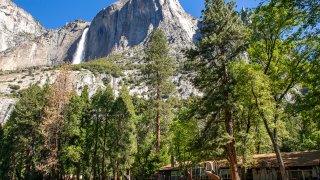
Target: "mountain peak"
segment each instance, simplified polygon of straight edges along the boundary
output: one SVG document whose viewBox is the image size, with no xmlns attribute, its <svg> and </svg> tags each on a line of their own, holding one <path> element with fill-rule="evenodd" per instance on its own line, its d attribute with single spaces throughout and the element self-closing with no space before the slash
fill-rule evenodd
<svg viewBox="0 0 320 180">
<path fill-rule="evenodd" d="M 95 59 L 95 58 L 107 56 L 111 54 L 143 44 L 149 36 L 153 29 L 158 28 L 162 29 L 169 40 L 173 47 L 179 50 L 192 43 L 197 29 L 197 20 L 185 12 L 178 0 L 120 0 L 98 13 L 91 24 L 88 36 L 88 47 L 85 53 L 86 60 Z"/>
<path fill-rule="evenodd" d="M 197 20 L 185 12 L 178 0 L 120 0 L 99 12 L 91 23 L 77 21 L 73 23 L 69 23 L 62 28 L 55 30 L 47 30 L 27 12 L 17 6 L 10 0 L 0 0 L 0 70 L 12 70 L 35 66 L 60 64 L 62 62 L 71 60 L 77 50 L 81 38 L 84 30 L 90 25 L 88 32 L 85 38 L 85 47 L 82 52 L 84 60 L 90 60 L 114 54 L 142 55 L 141 51 L 144 47 L 153 30 L 157 28 L 161 29 L 168 38 L 171 48 L 171 53 L 179 59 L 183 60 L 181 50 L 193 46 L 198 24 Z"/>
<path fill-rule="evenodd" d="M 40 35 L 45 32 L 45 28 L 27 12 L 20 8 L 14 3 L 10 0 L 0 0 L 0 52 L 4 51 L 17 45 L 26 40 L 31 39 L 35 37 Z"/>
</svg>

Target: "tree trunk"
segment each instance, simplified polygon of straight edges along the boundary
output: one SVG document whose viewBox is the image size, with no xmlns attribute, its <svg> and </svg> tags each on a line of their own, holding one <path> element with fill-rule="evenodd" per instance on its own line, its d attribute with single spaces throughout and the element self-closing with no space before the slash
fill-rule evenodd
<svg viewBox="0 0 320 180">
<path fill-rule="evenodd" d="M 156 131 L 157 131 L 156 135 L 157 141 L 156 152 L 159 153 L 160 151 L 160 132 L 161 134 L 160 125 L 161 121 L 160 120 L 160 107 L 159 102 L 157 102 L 157 115 L 156 120 L 157 126 Z M 160 100 L 160 91 L 158 88 L 157 93 L 157 101 L 161 101 Z"/>
<path fill-rule="evenodd" d="M 272 142 L 273 147 L 279 164 L 280 173 L 281 173 L 282 180 L 288 180 L 288 177 L 286 172 L 284 163 L 282 159 L 281 153 L 274 135 L 268 124 L 268 122 L 262 110 L 260 109 L 257 97 L 254 91 L 254 90 L 252 86 L 252 90 L 253 96 L 255 97 L 256 105 L 257 109 L 258 107 L 259 114 L 262 119 L 268 134 Z M 277 117 L 276 115 L 275 117 Z"/>
<path fill-rule="evenodd" d="M 157 119 L 156 117 L 157 121 L 157 131 L 156 129 L 157 133 L 157 138 L 156 136 L 157 139 L 157 143 L 156 150 L 159 154 L 160 150 L 160 134 L 161 132 L 160 127 L 160 122 L 161 124 L 160 119 L 160 113 L 158 109 L 157 111 Z"/>
<path fill-rule="evenodd" d="M 186 171 L 188 171 L 188 180 L 192 180 L 192 175 L 193 177 L 192 172 L 192 168 L 190 168 Z"/>
<path fill-rule="evenodd" d="M 106 180 L 107 176 L 106 178 L 106 169 L 105 165 L 106 166 L 105 162 L 106 154 L 106 145 L 107 129 L 107 124 L 108 126 L 107 119 L 109 118 L 106 118 L 105 121 L 104 133 L 103 144 L 103 150 L 102 165 L 102 179 L 105 180 Z"/>
<path fill-rule="evenodd" d="M 75 179 L 80 180 L 81 169 L 81 165 L 80 161 L 77 165 L 76 174 L 76 175 L 77 178 Z"/>
<path fill-rule="evenodd" d="M 246 164 L 247 160 L 246 154 L 247 150 L 246 148 L 247 144 L 247 137 L 249 133 L 251 126 L 251 113 L 252 109 L 251 107 L 247 110 L 249 110 L 247 121 L 246 136 L 244 142 L 244 147 L 245 147 L 242 153 L 244 154 L 242 154 L 243 160 L 242 158 L 243 165 Z M 243 166 L 241 168 L 241 180 L 246 180 L 247 178 L 247 168 Z"/>
<path fill-rule="evenodd" d="M 281 173 L 282 180 L 288 180 L 288 176 L 287 176 L 284 163 L 281 155 L 280 150 L 276 141 L 275 137 L 272 132 L 267 123 L 266 119 L 264 117 L 263 119 L 264 123 L 269 136 L 272 142 L 273 147 L 279 164 L 280 173 Z"/>
<path fill-rule="evenodd" d="M 233 128 L 232 115 L 230 108 L 229 101 L 229 93 L 226 87 L 228 87 L 228 78 L 227 67 L 228 66 L 224 65 L 224 73 L 222 85 L 225 89 L 223 93 L 224 97 L 224 105 L 225 125 L 226 131 L 231 139 L 229 141 L 227 144 L 227 153 L 230 164 L 231 176 L 232 180 L 240 180 L 240 176 L 239 176 L 237 160 L 235 145 L 234 132 Z"/>
<path fill-rule="evenodd" d="M 129 168 L 128 173 L 127 180 L 131 180 L 131 170 Z"/>
<path fill-rule="evenodd" d="M 95 136 L 96 136 L 94 140 L 95 142 L 94 148 L 93 163 L 93 179 L 97 179 L 97 156 L 98 136 L 99 120 L 98 114 L 100 113 L 98 111 L 97 113 L 96 121 L 95 132 L 96 133 Z"/>
<path fill-rule="evenodd" d="M 228 141 L 227 147 L 227 151 L 228 157 L 230 163 L 231 173 L 232 180 L 240 180 L 239 173 L 238 174 L 237 158 L 236 153 L 234 136 L 233 131 L 233 127 L 231 113 L 228 106 L 225 109 L 225 122 L 226 130 L 228 134 L 231 139 L 229 143 Z"/>
</svg>

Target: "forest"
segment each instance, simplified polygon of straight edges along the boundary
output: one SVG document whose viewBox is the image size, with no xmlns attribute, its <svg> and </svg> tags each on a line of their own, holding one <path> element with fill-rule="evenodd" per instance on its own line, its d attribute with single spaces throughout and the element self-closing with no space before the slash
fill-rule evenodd
<svg viewBox="0 0 320 180">
<path fill-rule="evenodd" d="M 205 8 L 202 12 L 200 32 L 201 36 L 193 48 L 184 50 L 186 60 L 182 68 L 191 75 L 190 81 L 201 94 L 193 95 L 186 99 L 177 98 L 172 92 L 175 86 L 170 80 L 176 70 L 175 60 L 169 54 L 170 46 L 167 39 L 161 30 L 154 30 L 144 50 L 143 80 L 148 88 L 148 98 L 130 94 L 130 87 L 123 86 L 120 93 L 116 94 L 112 87 L 100 88 L 91 97 L 87 87 L 83 87 L 81 94 L 77 94 L 71 83 L 69 72 L 72 68 L 70 64 L 61 66 L 59 75 L 54 83 L 41 87 L 36 84 L 15 94 L 19 100 L 10 118 L 0 129 L 0 179 L 73 179 L 149 179 L 156 174 L 160 167 L 173 163 L 189 162 L 182 169 L 208 159 L 228 159 L 230 166 L 232 179 L 240 180 L 238 163 L 241 159 L 243 169 L 249 168 L 253 154 L 276 153 L 282 180 L 287 180 L 286 168 L 281 156 L 281 152 L 320 150 L 320 35 L 320 2 L 316 0 L 278 0 L 262 1 L 258 7 L 253 9 L 244 9 L 240 12 L 235 11 L 235 3 L 222 0 L 205 0 Z"/>
</svg>

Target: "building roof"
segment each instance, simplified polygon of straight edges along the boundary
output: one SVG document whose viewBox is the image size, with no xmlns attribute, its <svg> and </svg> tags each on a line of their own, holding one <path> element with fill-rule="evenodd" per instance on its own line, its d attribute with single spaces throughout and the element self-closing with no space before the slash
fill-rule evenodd
<svg viewBox="0 0 320 180">
<path fill-rule="evenodd" d="M 286 167 L 293 167 L 314 166 L 319 166 L 320 164 L 320 151 L 306 151 L 304 152 L 299 152 L 281 153 L 282 155 L 283 160 Z M 258 154 L 253 157 L 255 161 L 254 167 L 279 167 L 275 152 L 270 154 Z"/>
<path fill-rule="evenodd" d="M 182 166 L 182 167 L 187 166 L 192 164 L 192 163 L 191 161 L 187 161 L 187 162 L 180 163 L 176 163 L 174 166 L 174 167 L 170 164 L 171 165 L 167 165 L 160 168 L 159 171 L 172 171 L 180 169 L 178 168 Z"/>
<path fill-rule="evenodd" d="M 320 166 L 320 151 L 305 151 L 303 152 L 295 152 L 281 153 L 284 162 L 286 167 L 297 167 L 316 166 Z M 253 156 L 253 160 L 251 165 L 249 166 L 252 168 L 275 167 L 279 167 L 277 159 L 275 153 L 270 153 L 268 154 L 257 154 Z M 210 162 L 217 165 L 221 168 L 229 168 L 229 162 L 226 160 L 216 160 L 212 161 L 206 161 L 202 163 Z M 177 170 L 179 166 L 178 163 L 174 168 L 170 165 L 160 168 L 160 171 L 168 171 Z M 240 160 L 237 164 L 241 167 L 242 163 Z M 192 162 L 187 162 L 188 166 Z"/>
<path fill-rule="evenodd" d="M 315 166 L 319 166 L 320 164 L 320 151 L 305 151 L 303 152 L 294 152 L 280 153 L 282 154 L 282 158 L 286 167 L 294 167 Z M 273 167 L 279 167 L 277 159 L 275 153 L 271 153 L 267 154 L 257 154 L 253 156 L 253 160 L 250 166 L 252 168 Z M 216 161 L 220 168 L 229 168 L 229 162 L 226 160 L 219 160 L 221 161 Z M 239 166 L 243 165 L 242 164 L 242 161 L 238 162 Z"/>
</svg>

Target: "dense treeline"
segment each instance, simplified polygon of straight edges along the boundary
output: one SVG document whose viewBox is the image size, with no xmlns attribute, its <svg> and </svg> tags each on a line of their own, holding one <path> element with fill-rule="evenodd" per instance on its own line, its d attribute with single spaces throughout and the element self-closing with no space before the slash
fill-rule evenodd
<svg viewBox="0 0 320 180">
<path fill-rule="evenodd" d="M 194 163 L 213 158 L 226 158 L 230 162 L 232 179 L 240 179 L 237 166 L 240 158 L 243 162 L 241 171 L 243 176 L 252 161 L 252 154 L 272 152 L 276 152 L 282 179 L 288 179 L 280 152 L 312 150 L 320 150 L 320 109 L 319 82 L 320 68 L 319 64 L 320 47 L 319 40 L 320 2 L 311 0 L 307 1 L 294 0 L 286 1 L 273 0 L 261 3 L 255 10 L 244 10 L 240 13 L 234 12 L 234 3 L 227 3 L 223 0 L 206 0 L 202 18 L 201 37 L 195 47 L 186 51 L 187 61 L 184 69 L 191 72 L 193 85 L 202 92 L 202 96 L 193 96 L 183 100 L 175 98 L 172 92 L 174 88 L 169 77 L 173 75 L 174 64 L 169 54 L 169 45 L 163 33 L 156 29 L 151 36 L 145 52 L 145 65 L 142 71 L 144 81 L 149 90 L 147 99 L 129 95 L 129 89 L 124 86 L 118 96 L 110 86 L 99 89 L 90 97 L 88 86 L 83 88 L 80 96 L 69 85 L 68 67 L 64 65 L 55 83 L 44 87 L 34 85 L 18 93 L 19 100 L 9 120 L 0 130 L 0 179 L 92 179 L 150 179 L 161 166 L 176 162 L 187 167 L 191 164 L 183 164 L 190 161 Z"/>
</svg>

